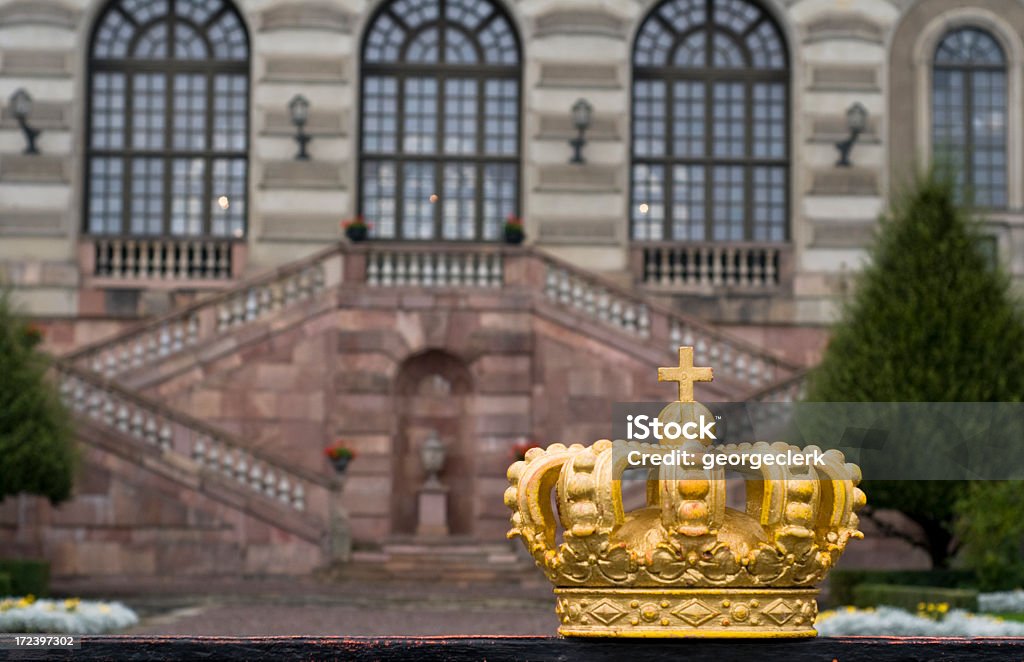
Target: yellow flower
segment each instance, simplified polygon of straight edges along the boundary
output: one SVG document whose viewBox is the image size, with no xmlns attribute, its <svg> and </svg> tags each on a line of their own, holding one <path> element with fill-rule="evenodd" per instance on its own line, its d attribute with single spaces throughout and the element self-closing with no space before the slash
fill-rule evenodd
<svg viewBox="0 0 1024 662">
<path fill-rule="evenodd" d="M 919 602 L 917 606 L 917 610 L 920 611 L 924 611 L 926 608 L 926 603 L 922 602 Z"/>
<path fill-rule="evenodd" d="M 74 611 L 78 606 L 80 602 L 79 598 L 69 598 L 64 600 L 64 606 L 65 610 L 70 611 Z"/>
<path fill-rule="evenodd" d="M 944 613 L 948 612 L 949 608 L 949 604 L 944 602 L 938 605 L 938 610 L 940 613 Z"/>
<path fill-rule="evenodd" d="M 105 614 L 110 612 L 110 608 L 108 605 L 104 604 L 100 603 L 102 604 L 99 604 L 98 608 L 100 612 Z"/>
</svg>

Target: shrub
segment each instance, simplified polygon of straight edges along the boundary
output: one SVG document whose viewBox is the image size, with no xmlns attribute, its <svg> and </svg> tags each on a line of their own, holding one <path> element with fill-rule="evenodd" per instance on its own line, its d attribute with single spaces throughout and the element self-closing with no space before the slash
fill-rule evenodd
<svg viewBox="0 0 1024 662">
<path fill-rule="evenodd" d="M 829 604 L 840 606 L 854 604 L 854 589 L 861 584 L 882 584 L 908 586 L 926 586 L 946 588 L 969 588 L 974 586 L 976 581 L 974 574 L 967 570 L 833 570 L 828 577 L 829 597 Z"/>
<path fill-rule="evenodd" d="M 37 633 L 100 634 L 129 627 L 138 623 L 138 616 L 133 610 L 118 602 L 109 603 L 77 600 L 73 598 L 64 600 L 37 600 L 31 597 L 0 599 L 0 632 Z"/>
<path fill-rule="evenodd" d="M 952 183 L 932 172 L 895 200 L 870 251 L 871 263 L 860 273 L 855 294 L 846 305 L 819 366 L 809 376 L 807 401 L 818 402 L 1020 402 L 1024 397 L 1024 318 L 1009 294 L 1009 277 L 988 264 L 980 249 L 976 223 L 957 206 Z M 863 486 L 869 502 L 863 513 L 883 529 L 927 551 L 935 568 L 946 567 L 957 546 L 954 537 L 954 501 L 967 490 L 966 481 L 866 481 Z M 920 526 L 919 532 L 896 530 L 871 515 L 876 508 L 897 509 Z"/>
<path fill-rule="evenodd" d="M 4 573 L 0 573 L 0 597 L 9 596 L 13 594 L 11 586 L 10 576 Z"/>
<path fill-rule="evenodd" d="M 8 576 L 10 581 L 10 594 L 23 596 L 27 595 L 44 596 L 48 594 L 49 582 L 49 563 L 41 560 L 27 559 L 0 559 L 0 573 Z"/>
<path fill-rule="evenodd" d="M 1017 481 L 985 481 L 971 484 L 965 496 L 957 503 L 958 523 L 957 529 L 963 541 L 962 559 L 966 565 L 974 569 L 978 578 L 978 586 L 984 590 L 998 590 L 1016 588 L 1024 585 L 1024 558 L 1021 553 L 1024 542 L 1024 485 Z"/>
<path fill-rule="evenodd" d="M 891 606 L 907 610 L 911 612 L 922 611 L 921 605 L 946 605 L 945 611 L 949 609 L 959 609 L 973 612 L 978 610 L 978 590 L 968 589 L 920 586 L 903 586 L 883 584 L 860 584 L 853 589 L 853 605 L 859 607 Z"/>
<path fill-rule="evenodd" d="M 7 292 L 0 291 L 0 418 L 0 499 L 24 493 L 46 496 L 53 504 L 70 499 L 75 456 L 70 415 L 57 396 L 55 387 L 46 377 L 48 362 L 46 356 L 36 348 L 39 338 L 39 332 L 13 313 Z"/>
</svg>

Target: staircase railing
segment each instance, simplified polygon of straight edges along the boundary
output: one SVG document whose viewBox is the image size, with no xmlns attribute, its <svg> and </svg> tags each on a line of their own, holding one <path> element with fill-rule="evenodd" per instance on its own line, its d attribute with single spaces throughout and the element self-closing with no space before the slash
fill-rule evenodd
<svg viewBox="0 0 1024 662">
<path fill-rule="evenodd" d="M 114 429 L 139 443 L 159 451 L 164 460 L 179 466 L 189 466 L 198 471 L 213 472 L 248 492 L 277 502 L 295 511 L 327 512 L 329 496 L 332 486 L 330 479 L 307 470 L 286 466 L 280 461 L 247 447 L 222 430 L 172 409 L 67 361 L 56 361 L 55 366 L 62 400 L 78 415 Z"/>
<path fill-rule="evenodd" d="M 114 377 L 173 355 L 232 329 L 269 316 L 278 311 L 314 298 L 326 288 L 334 288 L 342 279 L 342 253 L 335 246 L 304 259 L 284 266 L 271 272 L 233 286 L 213 296 L 204 297 L 195 303 L 148 322 L 108 339 L 84 347 L 67 355 L 66 360 L 108 377 Z"/>
<path fill-rule="evenodd" d="M 374 287 L 524 288 L 614 330 L 632 335 L 638 342 L 674 354 L 679 345 L 694 345 L 696 361 L 719 368 L 721 374 L 751 390 L 761 389 L 798 371 L 801 367 L 766 350 L 575 265 L 532 247 L 511 248 L 493 244 L 422 245 L 417 243 L 357 244 L 342 243 L 206 298 L 180 310 L 70 354 L 65 358 L 108 377 L 116 377 L 181 352 L 233 329 L 269 316 L 344 283 Z"/>
</svg>

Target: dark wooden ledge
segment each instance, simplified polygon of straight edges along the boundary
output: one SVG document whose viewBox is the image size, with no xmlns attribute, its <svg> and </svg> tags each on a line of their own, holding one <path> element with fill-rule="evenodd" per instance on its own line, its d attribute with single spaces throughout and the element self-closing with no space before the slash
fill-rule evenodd
<svg viewBox="0 0 1024 662">
<path fill-rule="evenodd" d="M 78 660 L 131 662 L 145 660 L 235 660 L 240 661 L 331 660 L 359 661 L 384 660 L 419 662 L 426 660 L 470 661 L 583 660 L 590 662 L 648 661 L 725 662 L 736 659 L 763 662 L 827 662 L 952 661 L 959 662 L 1024 660 L 1024 638 L 930 638 L 850 637 L 787 641 L 755 640 L 574 640 L 542 637 L 267 637 L 245 638 L 201 637 L 86 636 L 78 650 L 21 651 L 0 650 L 0 660 Z"/>
</svg>

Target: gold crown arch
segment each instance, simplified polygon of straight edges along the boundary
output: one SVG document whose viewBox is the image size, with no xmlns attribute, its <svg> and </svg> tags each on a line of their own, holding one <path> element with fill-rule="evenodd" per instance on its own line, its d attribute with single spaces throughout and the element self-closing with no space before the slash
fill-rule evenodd
<svg viewBox="0 0 1024 662">
<path fill-rule="evenodd" d="M 865 495 L 858 487 L 861 471 L 834 449 L 823 453 L 824 466 L 762 465 L 760 469 L 728 467 L 743 474 L 746 490 L 745 511 L 726 508 L 725 467 L 702 468 L 700 456 L 707 451 L 701 440 L 683 441 L 678 446 L 698 459 L 690 466 L 662 466 L 650 469 L 645 508 L 624 512 L 620 481 L 627 453 L 613 453 L 613 443 L 605 438 L 589 446 L 556 444 L 528 451 L 525 459 L 509 466 L 505 503 L 513 510 L 509 538 L 519 536 L 555 588 L 559 632 L 567 636 L 610 637 L 815 637 L 816 585 L 836 563 L 850 538 L 861 538 L 856 511 L 866 503 Z M 661 421 L 686 422 L 711 413 L 692 398 L 694 381 L 712 381 L 712 369 L 694 367 L 692 347 L 679 348 L 680 366 L 659 369 L 659 381 L 678 381 L 679 399 L 661 410 Z M 788 444 L 760 442 L 722 445 L 715 450 L 728 453 L 806 453 L 818 450 L 814 445 L 803 450 Z M 665 450 L 664 446 L 621 441 L 626 450 Z M 556 492 L 557 511 L 552 507 L 551 490 Z"/>
</svg>

